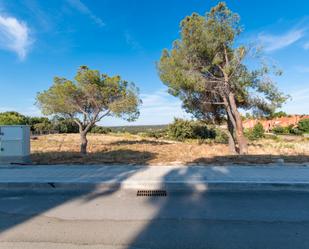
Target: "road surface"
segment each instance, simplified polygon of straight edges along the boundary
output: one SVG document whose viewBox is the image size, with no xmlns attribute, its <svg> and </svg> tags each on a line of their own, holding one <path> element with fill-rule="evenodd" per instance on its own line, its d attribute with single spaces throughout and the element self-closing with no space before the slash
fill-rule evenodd
<svg viewBox="0 0 309 249">
<path fill-rule="evenodd" d="M 130 190 L 115 189 L 110 191 L 92 192 L 76 192 L 50 191 L 46 192 L 0 191 L 0 249 L 56 249 L 60 248 L 69 249 L 122 249 L 126 248 L 173 249 L 180 248 L 191 249 L 274 249 L 309 248 L 309 192 L 279 191 L 237 191 L 171 192 L 167 192 L 167 196 L 136 196 L 136 191 Z"/>
</svg>

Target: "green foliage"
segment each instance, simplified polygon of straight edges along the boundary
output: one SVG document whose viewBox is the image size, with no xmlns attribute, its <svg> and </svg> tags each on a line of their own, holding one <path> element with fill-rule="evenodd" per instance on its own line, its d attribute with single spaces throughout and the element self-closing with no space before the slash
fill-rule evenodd
<svg viewBox="0 0 309 249">
<path fill-rule="evenodd" d="M 185 17 L 181 23 L 180 38 L 174 42 L 171 50 L 163 50 L 158 66 L 158 70 L 160 77 L 164 84 L 168 86 L 169 93 L 180 98 L 186 111 L 193 114 L 198 119 L 204 120 L 208 119 L 219 122 L 225 118 L 227 108 L 231 108 L 226 100 L 228 98 L 227 94 L 232 93 L 237 106 L 246 110 L 251 110 L 255 113 L 272 113 L 284 103 L 288 97 L 281 93 L 269 77 L 272 71 L 264 62 L 259 69 L 251 70 L 245 65 L 245 59 L 249 53 L 249 49 L 241 45 L 237 47 L 236 40 L 241 32 L 242 28 L 239 22 L 239 16 L 231 11 L 222 1 L 214 7 L 204 16 L 194 13 L 190 16 Z M 280 72 L 272 72 L 277 75 Z"/>
<path fill-rule="evenodd" d="M 11 112 L 6 112 L 0 113 L 0 125 L 26 125 L 27 123 L 27 117 L 17 112 L 13 112 L 13 111 Z"/>
<path fill-rule="evenodd" d="M 113 133 L 123 133 L 138 134 L 143 133 L 145 134 L 153 132 L 159 132 L 165 130 L 167 127 L 167 125 L 136 125 L 132 126 L 119 126 L 109 127 Z"/>
<path fill-rule="evenodd" d="M 160 139 L 161 138 L 165 138 L 167 136 L 167 132 L 166 129 L 160 129 L 156 130 L 151 130 L 144 133 L 144 137 L 145 136 L 152 138 Z"/>
<path fill-rule="evenodd" d="M 291 133 L 292 129 L 292 126 L 287 126 L 285 127 L 281 126 L 277 126 L 273 128 L 272 131 L 275 134 L 283 134 L 287 135 Z"/>
<path fill-rule="evenodd" d="M 129 83 L 121 79 L 120 76 L 113 76 L 111 77 L 96 70 L 91 70 L 85 66 L 81 66 L 78 71 L 73 81 L 57 77 L 54 78 L 54 83 L 49 89 L 38 94 L 36 103 L 45 115 L 57 115 L 61 117 L 75 121 L 85 132 L 89 131 L 94 124 L 106 116 L 113 116 L 122 118 L 129 121 L 137 119 L 139 115 L 139 105 L 142 103 L 138 97 L 138 90 L 133 83 Z"/>
<path fill-rule="evenodd" d="M 46 117 L 28 117 L 16 112 L 5 112 L 0 114 L 0 125 L 29 125 L 32 132 L 37 134 L 58 133 L 79 133 L 79 127 L 74 121 L 65 119 L 61 117 L 54 117 L 51 121 Z"/>
<path fill-rule="evenodd" d="M 257 140 L 263 138 L 264 136 L 265 131 L 262 124 L 261 123 L 257 123 L 252 129 L 247 129 L 245 132 L 246 137 L 250 140 Z"/>
<path fill-rule="evenodd" d="M 190 138 L 194 138 L 194 134 L 192 121 L 185 120 L 181 119 L 175 119 L 173 123 L 168 126 L 168 128 L 167 132 L 169 137 L 181 141 Z"/>
<path fill-rule="evenodd" d="M 102 134 L 107 134 L 111 132 L 111 129 L 107 127 L 98 126 L 94 126 L 90 131 L 91 133 Z"/>
<path fill-rule="evenodd" d="M 196 122 L 194 122 L 192 128 L 193 126 L 193 138 L 200 139 L 212 139 L 216 138 L 216 133 L 215 129 L 209 129 L 206 124 L 198 121 Z"/>
<path fill-rule="evenodd" d="M 298 125 L 298 129 L 303 132 L 305 133 L 309 133 L 309 119 L 303 119 L 299 121 Z"/>
<path fill-rule="evenodd" d="M 289 134 L 290 133 L 289 130 L 285 129 L 283 129 L 285 128 L 281 126 L 277 126 L 273 128 L 272 127 L 272 132 L 276 134 Z"/>
<path fill-rule="evenodd" d="M 37 134 L 43 134 L 50 133 L 54 130 L 53 127 L 52 123 L 48 118 L 44 117 L 27 117 L 27 125 L 31 125 L 30 126 L 31 131 Z"/>
<path fill-rule="evenodd" d="M 57 116 L 52 119 L 53 129 L 54 130 L 60 133 L 77 133 L 79 132 L 79 128 L 77 124 L 72 120 L 70 119 L 66 119 L 61 117 L 57 117 Z"/>
<path fill-rule="evenodd" d="M 286 127 L 278 126 L 274 127 L 272 130 L 273 133 L 279 135 L 301 135 L 305 132 L 298 127 L 295 127 L 292 125 L 289 126 L 284 126 Z"/>
<path fill-rule="evenodd" d="M 186 139 L 207 139 L 209 138 L 214 139 L 216 136 L 216 131 L 212 129 L 208 129 L 207 125 L 197 121 L 192 121 L 181 119 L 175 119 L 173 123 L 169 125 L 167 129 L 167 133 L 168 137 L 181 141 L 185 140 Z"/>
<path fill-rule="evenodd" d="M 258 139 L 261 138 L 263 138 L 265 131 L 262 124 L 261 123 L 257 123 L 253 128 L 253 136 Z"/>
<path fill-rule="evenodd" d="M 288 115 L 288 114 L 282 111 L 276 112 L 271 112 L 266 115 L 261 112 L 256 112 L 256 111 L 252 113 L 246 113 L 244 118 L 242 119 L 258 119 L 265 118 L 269 120 L 276 118 L 287 117 Z"/>
<path fill-rule="evenodd" d="M 214 142 L 217 143 L 227 144 L 228 142 L 228 137 L 227 133 L 222 130 L 223 129 L 216 128 L 214 129 L 215 133 L 215 137 Z"/>
<path fill-rule="evenodd" d="M 31 125 L 31 130 L 36 134 L 48 134 L 52 132 L 53 130 L 53 125 L 49 122 L 44 122 L 42 123 L 35 123 L 32 127 Z"/>
<path fill-rule="evenodd" d="M 34 125 L 40 123 L 50 123 L 51 121 L 46 117 L 27 117 L 27 125 L 33 126 Z"/>
<path fill-rule="evenodd" d="M 295 128 L 292 128 L 290 132 L 292 133 L 290 134 L 298 135 L 302 135 L 304 132 L 297 127 L 293 127 Z"/>
<path fill-rule="evenodd" d="M 276 112 L 272 114 L 268 117 L 269 119 L 278 118 L 284 117 L 288 116 L 287 113 L 286 113 L 282 111 L 278 111 L 280 112 Z"/>
</svg>

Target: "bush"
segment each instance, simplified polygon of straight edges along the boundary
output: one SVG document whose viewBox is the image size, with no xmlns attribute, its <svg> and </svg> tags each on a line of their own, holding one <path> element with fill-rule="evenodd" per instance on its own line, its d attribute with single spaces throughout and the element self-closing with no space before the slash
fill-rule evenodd
<svg viewBox="0 0 309 249">
<path fill-rule="evenodd" d="M 148 133 L 164 130 L 167 128 L 167 125 L 139 125 L 135 126 L 118 126 L 110 127 L 111 131 L 114 133 L 126 133 L 135 134 L 139 134 L 143 133 L 145 135 Z"/>
<path fill-rule="evenodd" d="M 27 125 L 34 126 L 35 124 L 44 123 L 51 123 L 51 122 L 48 118 L 44 117 L 27 117 Z"/>
<path fill-rule="evenodd" d="M 188 139 L 189 138 L 193 138 L 193 131 L 192 122 L 191 122 L 187 120 L 179 119 L 175 119 L 173 123 L 168 126 L 168 136 L 173 139 L 180 140 Z"/>
<path fill-rule="evenodd" d="M 292 125 L 284 127 L 281 126 L 277 126 L 272 129 L 272 132 L 278 135 L 285 135 L 294 134 L 298 132 L 296 129 L 294 129 Z"/>
<path fill-rule="evenodd" d="M 250 140 L 257 140 L 263 138 L 264 136 L 265 131 L 262 124 L 261 123 L 257 123 L 252 129 L 249 129 L 245 131 L 245 133 L 246 137 Z"/>
<path fill-rule="evenodd" d="M 192 121 L 181 119 L 175 119 L 173 123 L 169 125 L 167 129 L 167 133 L 168 137 L 181 141 L 185 140 L 186 139 L 215 139 L 216 135 L 216 131 L 213 129 L 209 129 L 206 124 L 203 123 L 198 121 Z"/>
<path fill-rule="evenodd" d="M 166 137 L 166 135 L 167 131 L 165 129 L 162 129 L 158 130 L 151 130 L 141 133 L 137 133 L 139 134 L 146 137 L 155 138 L 157 139 Z"/>
<path fill-rule="evenodd" d="M 298 124 L 298 128 L 301 132 L 305 133 L 309 133 L 309 119 L 304 119 L 300 120 Z"/>
<path fill-rule="evenodd" d="M 226 134 L 227 133 L 218 128 L 216 128 L 215 131 L 215 137 L 214 141 L 217 143 L 220 143 L 227 144 L 229 140 L 228 135 Z"/>
<path fill-rule="evenodd" d="M 100 126 L 94 126 L 90 131 L 90 133 L 103 134 L 107 134 L 111 132 L 111 129 L 109 128 L 104 127 Z"/>
<path fill-rule="evenodd" d="M 215 139 L 216 135 L 216 130 L 214 129 L 209 129 L 206 124 L 199 122 L 193 122 L 193 138 L 200 139 Z"/>
<path fill-rule="evenodd" d="M 292 128 L 290 132 L 295 135 L 302 135 L 303 134 L 303 130 L 302 132 L 299 128 Z"/>
<path fill-rule="evenodd" d="M 273 133 L 277 135 L 302 135 L 304 131 L 302 131 L 299 127 L 295 127 L 292 125 L 286 127 L 278 126 L 274 127 L 272 130 Z"/>
<path fill-rule="evenodd" d="M 54 117 L 51 122 L 53 126 L 53 128 L 51 128 L 59 133 L 77 133 L 79 132 L 79 128 L 78 126 L 73 120 L 61 118 L 62 117 Z"/>
<path fill-rule="evenodd" d="M 25 125 L 27 124 L 27 120 L 26 116 L 23 115 L 17 112 L 2 112 L 4 113 L 0 113 L 0 125 Z"/>
<path fill-rule="evenodd" d="M 32 131 L 36 133 L 37 134 L 45 134 L 50 133 L 53 129 L 53 127 L 51 123 L 45 122 L 43 123 L 37 123 L 32 126 Z"/>
<path fill-rule="evenodd" d="M 274 113 L 269 116 L 269 119 L 279 118 L 288 116 L 287 113 L 283 112 L 284 111 L 280 111 L 275 113 Z"/>
<path fill-rule="evenodd" d="M 289 131 L 283 127 L 281 126 L 277 126 L 273 128 L 272 131 L 274 134 L 284 134 L 289 133 Z"/>
</svg>

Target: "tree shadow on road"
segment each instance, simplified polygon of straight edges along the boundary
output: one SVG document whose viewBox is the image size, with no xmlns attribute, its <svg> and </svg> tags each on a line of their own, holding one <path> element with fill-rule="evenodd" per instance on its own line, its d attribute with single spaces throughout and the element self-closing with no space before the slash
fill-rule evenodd
<svg viewBox="0 0 309 249">
<path fill-rule="evenodd" d="M 206 184 L 201 183 L 198 187 L 184 183 L 182 188 L 187 191 L 168 190 L 167 186 L 162 185 L 160 190 L 166 190 L 168 195 L 164 196 L 141 197 L 147 199 L 148 204 L 157 209 L 157 213 L 151 219 L 135 237 L 127 248 L 168 249 L 172 248 L 201 249 L 251 249 L 279 248 L 283 249 L 298 248 L 304 249 L 309 248 L 309 239 L 307 235 L 309 223 L 298 223 L 299 219 L 309 219 L 309 214 L 306 210 L 305 204 L 309 201 L 307 193 L 296 192 L 290 193 L 272 191 L 268 192 L 250 191 L 214 190 Z M 194 175 L 198 177 L 199 171 L 193 171 L 188 166 L 172 170 L 164 176 L 163 182 L 181 178 L 185 179 Z"/>
<path fill-rule="evenodd" d="M 128 221 L 121 229 L 122 223 L 118 221 L 120 229 L 114 231 L 112 242 L 118 245 L 122 245 L 126 248 L 169 249 L 173 248 L 212 249 L 242 249 L 253 248 L 257 249 L 274 248 L 288 249 L 293 248 L 305 249 L 309 248 L 308 228 L 309 214 L 305 203 L 309 203 L 309 197 L 307 193 L 287 193 L 271 192 L 265 193 L 254 191 L 241 192 L 225 191 L 215 191 L 207 184 L 202 182 L 197 185 L 182 182 L 182 191 L 172 190 L 164 182 L 173 182 L 177 185 L 177 179 L 186 179 L 193 176 L 197 178 L 202 177 L 198 167 L 180 167 L 172 169 L 162 177 L 162 183 L 159 189 L 168 191 L 166 196 L 150 196 L 132 197 L 137 201 L 143 198 L 146 206 L 155 211 L 150 218 L 137 220 L 140 229 L 132 231 L 129 245 L 125 232 L 133 228 L 133 220 Z M 18 199 L 14 200 L 15 196 L 2 194 L 0 206 L 8 204 L 9 213 L 0 212 L 0 232 L 2 233 L 23 223 L 49 210 L 68 202 L 78 199 L 82 200 L 81 205 L 85 202 L 92 201 L 100 197 L 110 196 L 118 190 L 119 184 L 111 184 L 111 188 L 99 191 L 94 187 L 78 193 L 65 193 L 60 196 L 44 194 L 46 198 L 39 198 L 41 203 L 31 200 L 22 207 L 18 207 Z M 119 172 L 110 180 L 123 181 L 147 168 L 135 166 L 124 171 L 119 167 L 115 170 Z M 14 209 L 18 210 L 23 209 L 27 215 L 14 215 Z M 90 166 L 93 177 L 101 167 Z M 134 211 L 127 206 L 127 216 L 131 218 L 130 214 Z M 300 222 L 304 216 L 307 222 Z M 115 214 L 118 207 L 113 207 Z M 144 212 L 141 207 L 141 216 Z M 227 170 L 224 174 L 230 174 Z M 138 214 L 138 210 L 133 210 Z M 89 229 L 89 233 L 94 232 Z"/>
<path fill-rule="evenodd" d="M 61 181 L 45 182 L 41 184 L 42 188 L 28 188 L 23 187 L 23 182 L 20 188 L 7 190 L 1 190 L 0 199 L 0 234 L 23 223 L 40 215 L 45 212 L 63 204 L 78 199 L 82 199 L 84 203 L 90 201 L 99 197 L 111 195 L 119 190 L 121 186 L 121 182 L 146 169 L 146 166 L 134 166 L 123 167 L 107 166 L 102 167 L 85 165 L 90 170 L 78 172 L 67 170 L 63 177 L 72 177 L 72 182 L 82 182 L 81 184 L 77 183 L 76 189 L 74 187 L 66 189 L 61 187 Z M 53 158 L 65 158 L 74 157 L 81 158 L 84 160 L 79 162 L 87 162 L 87 158 L 94 156 L 106 158 L 113 158 L 113 162 L 118 159 L 122 162 L 129 154 L 134 157 L 139 157 L 141 164 L 147 165 L 148 160 L 150 160 L 156 155 L 149 152 L 143 153 L 127 150 L 123 151 L 115 151 L 111 153 L 103 154 L 99 153 L 94 155 L 89 153 L 86 157 L 81 157 L 76 153 L 65 154 L 61 153 L 49 153 L 39 156 L 48 156 L 44 159 L 44 163 L 53 163 Z M 103 189 L 97 187 L 102 179 L 111 183 Z M 26 171 L 28 166 L 12 166 L 12 170 L 16 169 Z M 71 167 L 68 165 L 66 166 L 61 165 L 57 166 L 46 166 L 44 167 L 52 167 L 48 170 L 52 171 L 53 167 Z M 30 170 L 39 170 L 40 166 L 32 166 Z M 49 176 L 39 174 L 38 176 L 45 178 Z M 66 162 L 65 160 L 58 162 L 60 163 Z M 117 158 L 122 157 L 123 153 L 125 158 Z"/>
</svg>

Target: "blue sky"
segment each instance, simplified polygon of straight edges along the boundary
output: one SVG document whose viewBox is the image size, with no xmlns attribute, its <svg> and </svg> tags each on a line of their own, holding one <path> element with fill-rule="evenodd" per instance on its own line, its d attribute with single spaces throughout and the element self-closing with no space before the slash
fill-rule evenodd
<svg viewBox="0 0 309 249">
<path fill-rule="evenodd" d="M 175 98 L 168 95 L 156 72 L 155 63 L 159 58 L 163 48 L 170 48 L 173 40 L 179 37 L 179 23 L 185 16 L 195 12 L 203 14 L 218 2 L 210 0 L 60 0 L 0 0 L 0 111 L 14 110 L 29 115 L 40 115 L 39 111 L 34 105 L 36 93 L 50 87 L 54 76 L 73 77 L 79 65 L 85 65 L 109 74 L 119 74 L 126 80 L 135 82 L 139 86 L 143 103 L 140 120 L 132 124 L 162 124 L 170 122 L 175 117 L 185 117 L 186 115 L 181 109 L 181 103 Z M 231 0 L 226 3 L 233 11 L 240 14 L 244 31 L 239 41 L 249 44 L 258 42 L 264 46 L 265 56 L 277 64 L 284 72 L 283 76 L 277 79 L 279 88 L 293 97 L 282 109 L 289 113 L 309 113 L 309 0 L 280 1 L 262 0 L 257 1 Z M 127 123 L 118 119 L 109 118 L 103 121 L 103 125 L 123 125 Z"/>
</svg>

